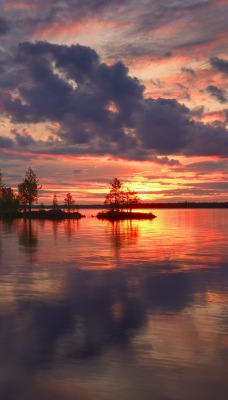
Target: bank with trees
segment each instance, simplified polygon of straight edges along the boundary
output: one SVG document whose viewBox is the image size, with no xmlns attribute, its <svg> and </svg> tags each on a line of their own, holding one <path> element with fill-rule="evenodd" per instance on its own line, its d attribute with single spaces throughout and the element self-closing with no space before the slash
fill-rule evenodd
<svg viewBox="0 0 228 400">
<path fill-rule="evenodd" d="M 42 189 L 36 174 L 31 167 L 29 167 L 22 182 L 18 184 L 18 189 L 17 193 L 11 188 L 5 186 L 2 175 L 0 170 L 0 218 L 4 219 L 9 218 L 19 218 L 52 219 L 79 219 L 85 217 L 77 211 L 72 213 L 72 207 L 75 203 L 71 194 L 68 192 L 64 201 L 67 212 L 58 207 L 58 203 L 56 194 L 54 194 L 52 207 L 48 210 L 46 210 L 42 202 L 40 205 L 39 210 L 32 210 L 33 205 L 38 202 L 38 194 L 40 189 Z"/>
</svg>

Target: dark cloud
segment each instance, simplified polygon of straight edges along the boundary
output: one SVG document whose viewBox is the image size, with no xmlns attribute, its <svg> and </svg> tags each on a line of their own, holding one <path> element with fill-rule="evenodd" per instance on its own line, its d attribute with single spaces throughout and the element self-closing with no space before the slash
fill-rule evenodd
<svg viewBox="0 0 228 400">
<path fill-rule="evenodd" d="M 166 52 L 163 56 L 165 58 L 171 58 L 173 55 L 171 51 Z"/>
<path fill-rule="evenodd" d="M 7 34 L 9 31 L 9 25 L 6 19 L 1 17 L 0 18 L 0 36 L 3 35 Z"/>
<path fill-rule="evenodd" d="M 147 194 L 160 195 L 164 196 L 164 195 L 172 197 L 172 201 L 180 201 L 180 199 L 184 199 L 186 195 L 186 199 L 192 198 L 194 202 L 198 196 L 202 198 L 204 197 L 209 199 L 210 197 L 217 200 L 217 198 L 223 201 L 227 201 L 227 184 L 221 186 L 217 185 L 213 186 L 213 185 L 209 186 L 206 184 L 200 184 L 196 187 L 194 183 L 191 185 L 184 185 L 180 188 L 176 188 L 157 191 L 153 191 L 147 192 Z"/>
<path fill-rule="evenodd" d="M 179 172 L 194 172 L 198 175 L 207 175 L 213 173 L 223 172 L 224 173 L 228 173 L 228 160 L 224 159 L 220 160 L 216 160 L 216 161 L 211 160 L 200 162 L 191 163 L 187 165 L 182 168 L 183 167 L 178 168 Z"/>
<path fill-rule="evenodd" d="M 222 192 L 227 191 L 228 187 L 228 181 L 223 181 L 225 182 L 204 182 L 202 186 L 202 183 L 194 183 L 194 190 L 197 188 L 202 188 L 205 192 L 205 190 L 222 191 Z M 190 183 L 186 183 L 182 185 L 185 187 L 189 187 L 193 185 Z"/>
<path fill-rule="evenodd" d="M 16 129 L 12 129 L 11 132 L 15 137 L 17 143 L 21 146 L 27 146 L 35 143 L 35 141 L 29 133 L 25 130 L 21 133 Z"/>
<path fill-rule="evenodd" d="M 193 76 L 195 76 L 195 72 L 192 68 L 188 68 L 185 67 L 181 68 L 181 71 L 185 73 L 189 74 Z"/>
<path fill-rule="evenodd" d="M 225 121 L 227 124 L 228 122 L 228 109 L 226 109 L 225 111 L 224 109 Z"/>
<path fill-rule="evenodd" d="M 0 150 L 1 148 L 4 149 L 11 148 L 13 144 L 13 140 L 7 137 L 1 136 L 0 137 Z"/>
<path fill-rule="evenodd" d="M 218 71 L 222 72 L 227 75 L 228 73 L 228 61 L 225 60 L 218 57 L 212 57 L 210 60 L 212 67 L 218 70 Z"/>
<path fill-rule="evenodd" d="M 190 109 L 173 99 L 160 98 L 156 99 L 144 97 L 144 87 L 137 78 L 129 76 L 127 67 L 121 61 L 108 65 L 101 62 L 96 52 L 88 47 L 77 45 L 68 46 L 51 44 L 46 42 L 28 43 L 20 44 L 16 60 L 16 64 L 20 72 L 19 78 L 21 83 L 16 88 L 19 96 L 12 95 L 12 91 L 5 91 L 0 98 L 0 105 L 4 112 L 10 116 L 14 123 L 58 122 L 60 128 L 55 132 L 60 140 L 51 140 L 35 143 L 30 134 L 13 131 L 17 145 L 26 146 L 37 144 L 37 149 L 56 154 L 83 154 L 110 155 L 116 157 L 139 160 L 151 160 L 158 163 L 176 165 L 177 160 L 169 160 L 167 156 L 173 154 L 196 155 L 228 155 L 228 140 L 227 131 L 223 124 L 206 125 L 192 121 L 192 114 Z M 222 96 L 222 91 L 217 92 L 217 96 Z M 216 93 L 213 86 L 210 92 Z M 162 157 L 158 158 L 159 153 Z"/>
<path fill-rule="evenodd" d="M 200 107 L 196 107 L 192 109 L 191 109 L 190 113 L 192 117 L 201 118 L 203 115 L 205 109 L 204 106 L 198 106 Z"/>
<path fill-rule="evenodd" d="M 207 87 L 207 90 L 210 94 L 212 96 L 218 100 L 221 104 L 224 104 L 228 102 L 228 94 L 226 90 L 222 89 L 219 88 L 213 85 L 211 85 Z"/>
</svg>

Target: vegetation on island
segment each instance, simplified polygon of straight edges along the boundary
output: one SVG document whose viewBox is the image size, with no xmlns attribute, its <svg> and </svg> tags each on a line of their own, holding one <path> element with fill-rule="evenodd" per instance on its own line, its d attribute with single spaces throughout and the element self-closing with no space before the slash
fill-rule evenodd
<svg viewBox="0 0 228 400">
<path fill-rule="evenodd" d="M 2 218 L 17 217 L 19 213 L 21 208 L 21 204 L 18 195 L 15 194 L 12 188 L 9 188 L 4 185 L 1 172 L 0 173 L 0 217 Z"/>
<path fill-rule="evenodd" d="M 152 219 L 156 217 L 153 213 L 132 212 L 133 208 L 140 206 L 141 201 L 138 195 L 135 191 L 128 188 L 124 188 L 123 184 L 118 178 L 114 178 L 110 183 L 111 187 L 109 192 L 105 198 L 104 204 L 108 206 L 109 209 L 106 211 L 102 211 L 97 214 L 98 219 L 118 220 L 131 219 Z"/>
<path fill-rule="evenodd" d="M 32 205 L 33 203 L 38 201 L 38 192 L 42 187 L 43 186 L 39 185 L 39 180 L 34 172 L 31 167 L 29 167 L 22 182 L 18 185 L 18 195 L 21 205 L 22 205 L 25 212 L 28 210 L 31 214 Z"/>
<path fill-rule="evenodd" d="M 38 192 L 42 187 L 39 183 L 36 173 L 29 167 L 22 182 L 18 184 L 18 190 L 16 194 L 13 189 L 5 186 L 1 172 L 0 173 L 0 218 L 25 218 L 48 219 L 79 219 L 85 217 L 77 211 L 73 213 L 72 208 L 75 203 L 72 195 L 68 192 L 64 200 L 65 207 L 67 212 L 63 210 L 59 207 L 56 194 L 54 194 L 51 209 L 47 210 L 42 202 L 39 205 L 39 210 L 32 210 L 33 204 L 38 202 Z"/>
</svg>

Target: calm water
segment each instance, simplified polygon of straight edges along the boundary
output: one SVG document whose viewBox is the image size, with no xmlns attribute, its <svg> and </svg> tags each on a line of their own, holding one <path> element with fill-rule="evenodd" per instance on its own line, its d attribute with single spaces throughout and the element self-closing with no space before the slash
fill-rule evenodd
<svg viewBox="0 0 228 400">
<path fill-rule="evenodd" d="M 228 210 L 155 210 L 157 217 L 154 221 L 126 221 L 114 224 L 91 217 L 92 211 L 86 211 L 87 217 L 79 221 L 16 221 L 12 223 L 0 222 L 0 400 L 7 400 L 142 400 L 227 400 L 228 393 Z"/>
</svg>

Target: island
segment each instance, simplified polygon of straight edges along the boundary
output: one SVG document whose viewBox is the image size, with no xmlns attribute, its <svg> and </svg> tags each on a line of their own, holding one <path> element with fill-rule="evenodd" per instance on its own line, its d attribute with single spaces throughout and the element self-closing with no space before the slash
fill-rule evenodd
<svg viewBox="0 0 228 400">
<path fill-rule="evenodd" d="M 105 211 L 98 212 L 97 217 L 99 219 L 104 219 L 112 221 L 127 220 L 137 219 L 138 220 L 143 220 L 147 219 L 151 220 L 157 217 L 151 212 L 147 213 L 143 212 L 133 212 L 132 209 L 138 206 L 141 201 L 138 195 L 135 191 L 128 188 L 123 188 L 123 185 L 118 178 L 114 178 L 110 183 L 111 187 L 109 193 L 106 195 L 104 203 L 109 209 Z"/>
<path fill-rule="evenodd" d="M 119 211 L 115 211 L 109 210 L 111 211 L 102 211 L 97 214 L 97 218 L 100 219 L 104 219 L 112 221 L 129 220 L 135 219 L 139 220 L 143 220 L 147 219 L 151 220 L 157 217 L 151 212 L 150 213 L 138 212 L 133 212 Z"/>
<path fill-rule="evenodd" d="M 40 219 L 56 220 L 73 219 L 78 219 L 85 218 L 85 215 L 83 215 L 77 211 L 75 212 L 66 212 L 59 208 L 60 209 L 40 210 L 33 210 L 29 212 L 21 212 L 18 216 L 19 218 Z"/>
</svg>

